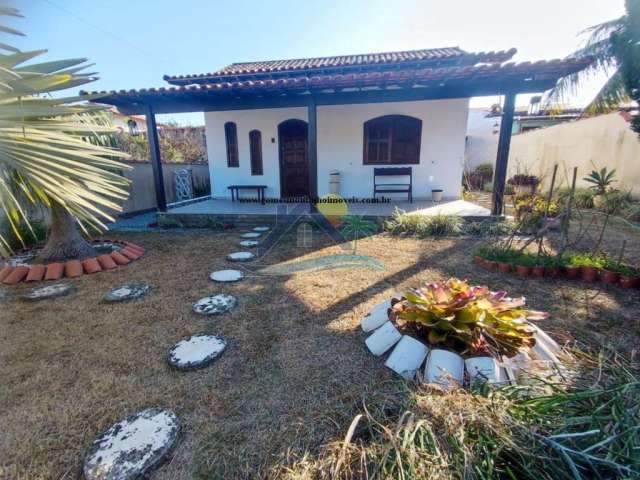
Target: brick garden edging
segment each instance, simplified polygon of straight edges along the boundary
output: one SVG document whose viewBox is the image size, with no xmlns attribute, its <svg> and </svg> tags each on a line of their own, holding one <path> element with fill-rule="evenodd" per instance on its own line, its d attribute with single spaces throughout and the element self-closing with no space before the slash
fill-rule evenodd
<svg viewBox="0 0 640 480">
<path fill-rule="evenodd" d="M 12 285 L 22 282 L 37 282 L 45 280 L 58 280 L 63 277 L 76 278 L 82 275 L 97 273 L 103 270 L 109 270 L 126 265 L 144 255 L 146 249 L 130 242 L 116 241 L 109 241 L 114 244 L 122 247 L 120 250 L 100 255 L 96 257 L 82 260 L 70 260 L 64 263 L 56 262 L 45 265 L 38 264 L 29 266 L 23 265 L 18 266 L 6 265 L 0 269 L 0 282 L 7 285 Z"/>
</svg>

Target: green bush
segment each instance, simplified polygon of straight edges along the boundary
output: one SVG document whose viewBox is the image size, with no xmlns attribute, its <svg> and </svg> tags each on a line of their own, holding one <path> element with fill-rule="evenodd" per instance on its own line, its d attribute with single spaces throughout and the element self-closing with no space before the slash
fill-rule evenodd
<svg viewBox="0 0 640 480">
<path fill-rule="evenodd" d="M 601 196 L 602 204 L 597 208 L 601 211 L 608 214 L 620 214 L 632 205 L 632 200 L 630 192 L 626 191 L 611 191 Z"/>
<path fill-rule="evenodd" d="M 567 251 L 560 257 L 560 265 L 568 267 L 588 267 L 603 268 L 606 262 L 604 257 L 599 255 L 595 255 L 587 253 Z"/>
<path fill-rule="evenodd" d="M 584 188 L 576 188 L 574 195 L 574 206 L 578 209 L 590 209 L 594 208 L 594 201 L 595 193 L 592 189 Z M 571 188 L 565 187 L 557 190 L 554 194 L 555 201 L 559 204 L 560 208 L 565 208 L 567 200 L 571 192 Z"/>
<path fill-rule="evenodd" d="M 396 207 L 394 213 L 390 219 L 385 221 L 383 225 L 385 231 L 395 235 L 400 235 L 404 234 L 413 235 L 421 234 L 424 227 L 424 222 L 425 218 L 423 215 L 415 214 L 408 214 L 402 210 L 401 210 Z"/>
<path fill-rule="evenodd" d="M 385 231 L 395 235 L 441 236 L 456 236 L 463 233 L 463 226 L 464 222 L 462 218 L 458 216 L 440 214 L 433 216 L 427 216 L 419 214 L 409 214 L 397 208 L 392 217 L 384 222 L 383 226 Z"/>
<path fill-rule="evenodd" d="M 43 243 L 46 239 L 48 231 L 46 225 L 41 221 L 30 221 L 31 229 L 23 222 L 20 222 L 17 227 L 19 238 L 15 233 L 7 219 L 3 218 L 0 222 L 0 236 L 7 239 L 12 250 L 23 248 L 28 248 L 36 246 Z"/>
<path fill-rule="evenodd" d="M 462 228 L 464 221 L 460 216 L 439 214 L 438 215 L 427 217 L 423 227 L 422 235 L 431 236 L 455 236 L 459 235 L 463 232 L 463 228 Z"/>
<path fill-rule="evenodd" d="M 463 226 L 463 233 L 467 235 L 482 236 L 503 236 L 512 234 L 514 232 L 515 226 L 513 222 L 505 221 L 500 221 L 487 220 L 481 221 L 466 222 Z"/>
</svg>

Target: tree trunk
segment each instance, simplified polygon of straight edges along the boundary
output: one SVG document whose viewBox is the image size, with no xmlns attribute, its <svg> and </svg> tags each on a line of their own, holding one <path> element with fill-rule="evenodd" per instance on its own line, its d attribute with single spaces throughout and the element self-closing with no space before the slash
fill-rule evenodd
<svg viewBox="0 0 640 480">
<path fill-rule="evenodd" d="M 72 259 L 82 259 L 96 256 L 96 251 L 81 235 L 78 229 L 77 223 L 75 219 L 67 210 L 57 203 L 53 203 L 51 209 L 51 227 L 48 240 L 38 256 L 37 261 L 43 263 L 57 262 Z"/>
</svg>

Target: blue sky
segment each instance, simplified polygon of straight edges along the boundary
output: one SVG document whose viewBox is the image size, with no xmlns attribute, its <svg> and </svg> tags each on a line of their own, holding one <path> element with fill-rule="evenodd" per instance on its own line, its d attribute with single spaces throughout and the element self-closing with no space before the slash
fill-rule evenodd
<svg viewBox="0 0 640 480">
<path fill-rule="evenodd" d="M 292 1 L 142 0 L 24 0 L 11 3 L 21 9 L 26 18 L 10 22 L 29 36 L 10 40 L 21 49 L 48 48 L 47 59 L 89 57 L 101 78 L 87 88 L 98 90 L 163 86 L 162 75 L 210 72 L 230 63 L 241 61 L 349 54 L 449 46 L 459 46 L 469 51 L 498 50 L 517 47 L 517 61 L 548 59 L 565 56 L 581 44 L 579 32 L 589 26 L 624 14 L 624 0 L 447 0 L 342 0 Z M 605 80 L 599 77 L 590 82 L 571 102 L 575 104 L 585 104 Z M 202 124 L 201 113 L 174 117 L 182 123 Z M 493 104 L 495 97 L 472 100 L 472 107 Z"/>
</svg>

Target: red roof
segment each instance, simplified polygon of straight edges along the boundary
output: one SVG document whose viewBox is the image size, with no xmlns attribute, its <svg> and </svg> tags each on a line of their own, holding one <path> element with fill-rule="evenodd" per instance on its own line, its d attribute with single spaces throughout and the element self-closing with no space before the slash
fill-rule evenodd
<svg viewBox="0 0 640 480">
<path fill-rule="evenodd" d="M 500 63 L 510 59 L 516 52 L 515 48 L 506 51 L 469 53 L 457 47 L 440 48 L 340 56 L 234 63 L 215 72 L 200 74 L 169 76 L 165 74 L 164 79 L 170 83 L 182 85 L 192 83 L 216 83 L 229 80 L 225 77 L 251 76 L 255 79 L 265 79 L 259 77 L 269 77 L 273 74 L 288 74 L 298 75 L 314 70 L 318 70 L 322 73 L 329 73 L 334 70 L 357 71 L 372 67 L 378 70 L 388 67 L 392 68 L 402 67 L 425 68 L 429 66 L 448 65 L 471 65 L 481 63 Z"/>
</svg>

